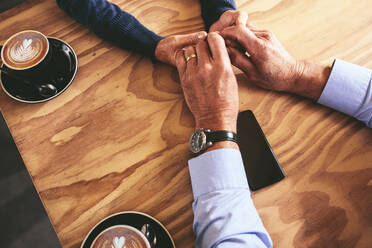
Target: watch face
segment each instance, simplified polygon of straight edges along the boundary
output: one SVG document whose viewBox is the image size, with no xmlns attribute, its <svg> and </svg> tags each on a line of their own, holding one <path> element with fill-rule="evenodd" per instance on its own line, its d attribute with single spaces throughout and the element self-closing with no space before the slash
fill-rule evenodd
<svg viewBox="0 0 372 248">
<path fill-rule="evenodd" d="M 205 133 L 201 130 L 199 130 L 194 132 L 190 139 L 190 148 L 193 153 L 197 153 L 201 151 L 205 147 L 206 141 L 206 137 Z"/>
</svg>

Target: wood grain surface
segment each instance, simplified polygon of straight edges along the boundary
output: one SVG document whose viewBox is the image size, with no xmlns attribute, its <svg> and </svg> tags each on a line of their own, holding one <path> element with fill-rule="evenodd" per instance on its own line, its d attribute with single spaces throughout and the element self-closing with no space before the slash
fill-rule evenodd
<svg viewBox="0 0 372 248">
<path fill-rule="evenodd" d="M 193 129 L 193 120 L 184 102 L 176 69 L 162 64 L 154 64 L 148 59 L 118 48 L 97 37 L 86 28 L 77 23 L 58 8 L 54 0 L 30 0 L 0 15 L 0 43 L 16 32 L 27 29 L 35 29 L 68 42 L 77 52 L 79 63 L 77 77 L 68 90 L 54 100 L 40 104 L 31 105 L 15 102 L 0 90 L 0 105 L 24 160 L 64 247 L 78 247 L 89 230 L 101 219 L 115 212 L 130 210 L 144 211 L 162 221 L 173 236 L 178 247 L 194 247 L 192 227 L 193 217 L 191 206 L 193 200 L 187 164 L 190 155 L 187 141 Z M 253 200 L 276 247 L 353 247 L 366 248 L 372 246 L 372 131 L 354 119 L 305 99 L 291 95 L 271 92 L 259 89 L 247 82 L 243 74 L 236 69 L 239 85 L 241 110 L 253 110 L 287 175 L 282 182 L 253 194 Z M 250 20 L 256 25 L 273 30 L 287 49 L 296 57 L 329 64 L 337 57 L 363 66 L 372 67 L 372 0 L 314 0 L 304 1 L 282 0 L 240 0 L 236 2 L 240 9 L 248 12 Z M 200 6 L 198 0 L 114 0 L 118 5 L 135 16 L 147 26 L 162 35 L 193 32 L 204 28 L 200 13 Z"/>
</svg>

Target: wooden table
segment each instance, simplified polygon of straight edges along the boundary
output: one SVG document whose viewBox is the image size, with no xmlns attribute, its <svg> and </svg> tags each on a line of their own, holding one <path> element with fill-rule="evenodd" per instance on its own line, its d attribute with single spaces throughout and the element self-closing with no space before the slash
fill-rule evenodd
<svg viewBox="0 0 372 248">
<path fill-rule="evenodd" d="M 130 210 L 142 211 L 152 215 L 164 223 L 174 237 L 177 247 L 193 247 L 194 238 L 192 230 L 193 215 L 191 205 L 193 200 L 187 164 L 189 158 L 188 139 L 193 129 L 193 120 L 184 102 L 176 70 L 163 64 L 152 64 L 149 59 L 120 49 L 98 38 L 59 9 L 54 0 L 30 0 L 0 15 L 0 43 L 4 42 L 12 33 L 27 29 L 35 29 L 68 42 L 77 51 L 79 66 L 77 77 L 69 89 L 54 100 L 41 104 L 30 105 L 16 102 L 0 90 L 0 105 L 24 160 L 64 247 L 78 247 L 90 228 L 101 219 L 115 212 Z M 300 97 L 261 90 L 246 82 L 245 77 L 238 71 L 241 110 L 253 109 L 287 176 L 285 180 L 273 186 L 253 194 L 254 202 L 276 247 L 372 247 L 372 131 L 356 120 Z M 371 1 L 335 0 L 320 1 L 238 0 L 239 8 L 248 12 L 253 24 L 273 30 L 287 49 L 297 58 L 313 60 L 320 63 L 331 63 L 335 57 L 372 68 Z M 204 29 L 198 0 L 149 1 L 141 0 L 135 1 L 115 0 L 121 7 L 134 15 L 147 26 L 162 35 L 192 32 Z"/>
</svg>

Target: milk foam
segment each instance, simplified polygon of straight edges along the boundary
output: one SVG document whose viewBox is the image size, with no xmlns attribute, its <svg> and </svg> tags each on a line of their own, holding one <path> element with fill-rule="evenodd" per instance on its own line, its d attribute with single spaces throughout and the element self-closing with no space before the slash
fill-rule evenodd
<svg viewBox="0 0 372 248">
<path fill-rule="evenodd" d="M 23 63 L 33 59 L 34 58 L 38 55 L 40 48 L 32 39 L 25 39 L 21 42 L 19 42 L 15 43 L 13 47 L 12 46 L 9 52 L 10 58 L 14 61 L 19 63 Z"/>
</svg>

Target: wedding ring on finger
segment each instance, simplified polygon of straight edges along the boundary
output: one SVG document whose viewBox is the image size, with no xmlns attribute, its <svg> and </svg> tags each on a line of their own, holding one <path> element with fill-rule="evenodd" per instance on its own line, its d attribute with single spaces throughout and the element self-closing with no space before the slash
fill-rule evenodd
<svg viewBox="0 0 372 248">
<path fill-rule="evenodd" d="M 190 59 L 195 58 L 196 58 L 196 54 L 191 54 L 190 56 L 186 57 L 186 61 L 187 63 Z"/>
<path fill-rule="evenodd" d="M 251 56 L 246 50 L 245 55 L 249 58 Z"/>
</svg>

